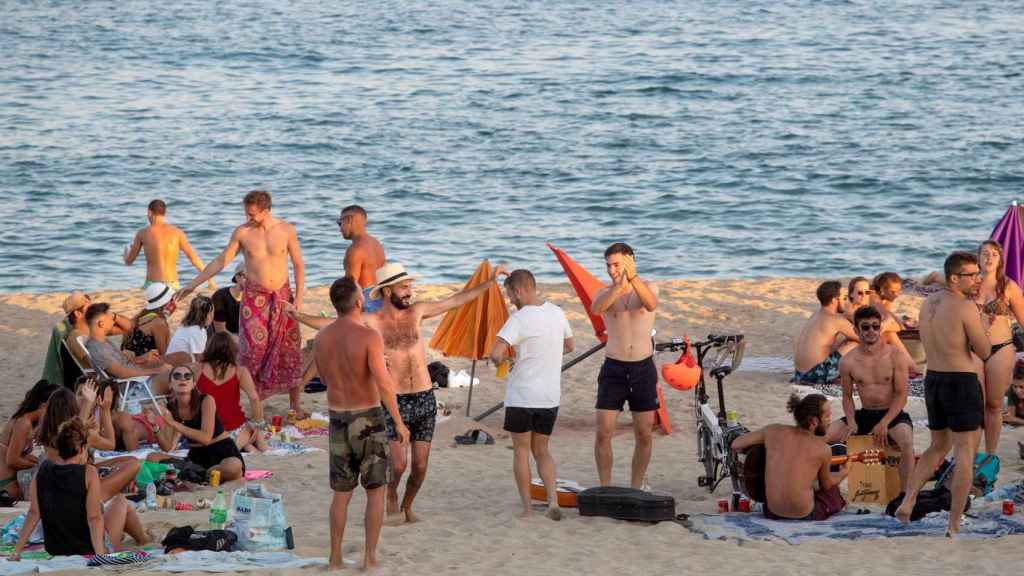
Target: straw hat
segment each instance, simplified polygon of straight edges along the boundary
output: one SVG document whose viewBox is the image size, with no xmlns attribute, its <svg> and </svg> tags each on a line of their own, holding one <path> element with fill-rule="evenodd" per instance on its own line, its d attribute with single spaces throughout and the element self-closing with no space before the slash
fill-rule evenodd
<svg viewBox="0 0 1024 576">
<path fill-rule="evenodd" d="M 168 285 L 160 282 L 153 282 L 145 290 L 145 297 L 146 301 L 145 310 L 155 310 L 160 308 L 167 304 L 172 298 L 174 293 Z"/>
<path fill-rule="evenodd" d="M 369 298 L 374 299 L 380 298 L 382 288 L 408 281 L 415 280 L 418 276 L 411 275 L 407 272 L 402 264 L 394 262 L 386 262 L 383 266 L 376 271 L 376 277 L 381 280 L 370 289 Z"/>
</svg>

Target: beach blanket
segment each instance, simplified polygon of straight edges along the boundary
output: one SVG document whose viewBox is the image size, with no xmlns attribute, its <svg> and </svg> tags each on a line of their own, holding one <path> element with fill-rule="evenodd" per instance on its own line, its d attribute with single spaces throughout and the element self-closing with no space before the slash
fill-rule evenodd
<svg viewBox="0 0 1024 576">
<path fill-rule="evenodd" d="M 254 284 L 246 284 L 240 307 L 238 364 L 249 369 L 261 400 L 285 392 L 301 384 L 302 368 L 301 338 L 298 323 L 285 313 L 284 305 L 292 299 L 291 287 L 287 283 L 274 292 Z"/>
<path fill-rule="evenodd" d="M 948 512 L 943 511 L 930 514 L 921 520 L 905 526 L 894 518 L 880 513 L 862 514 L 846 511 L 824 521 L 789 521 L 769 520 L 759 513 L 704 514 L 691 517 L 690 529 L 712 540 L 736 539 L 741 540 L 781 540 L 791 544 L 797 544 L 808 541 L 831 539 L 852 540 L 920 536 L 944 537 L 948 522 Z M 998 537 L 1013 534 L 1024 534 L 1024 515 L 1005 516 L 997 506 L 970 513 L 964 519 L 959 538 L 974 539 Z"/>
<path fill-rule="evenodd" d="M 225 573 L 244 572 L 259 570 L 270 570 L 277 571 L 327 565 L 327 558 L 300 557 L 288 552 L 229 552 L 191 551 L 178 554 L 167 555 L 155 550 L 148 553 L 154 558 L 144 566 L 144 571 Z M 23 574 L 87 569 L 89 560 L 84 556 L 63 556 L 44 559 L 31 558 L 24 557 L 20 562 L 12 562 L 5 559 L 0 560 L 0 576 L 10 576 Z"/>
<path fill-rule="evenodd" d="M 833 398 L 842 398 L 842 387 L 839 381 L 827 384 L 815 384 L 811 385 L 799 384 L 793 384 L 793 388 L 802 394 L 817 392 Z M 908 380 L 908 398 L 924 399 L 924 376 L 919 376 Z"/>
</svg>

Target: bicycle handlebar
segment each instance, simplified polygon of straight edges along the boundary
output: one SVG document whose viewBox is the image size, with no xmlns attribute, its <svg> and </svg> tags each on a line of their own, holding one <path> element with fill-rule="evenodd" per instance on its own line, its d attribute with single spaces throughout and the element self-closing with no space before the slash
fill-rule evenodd
<svg viewBox="0 0 1024 576">
<path fill-rule="evenodd" d="M 691 343 L 689 345 L 700 350 L 706 348 L 717 348 L 732 343 L 738 343 L 742 341 L 744 337 L 742 334 L 728 335 L 717 335 L 709 334 L 705 340 Z M 686 341 L 680 338 L 673 338 L 670 342 L 656 342 L 654 346 L 656 352 L 666 352 L 685 351 L 687 345 Z"/>
</svg>

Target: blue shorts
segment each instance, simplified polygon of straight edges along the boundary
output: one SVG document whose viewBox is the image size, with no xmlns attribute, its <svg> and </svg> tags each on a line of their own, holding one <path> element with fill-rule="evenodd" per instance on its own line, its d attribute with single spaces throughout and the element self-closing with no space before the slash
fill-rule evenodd
<svg viewBox="0 0 1024 576">
<path fill-rule="evenodd" d="M 839 379 L 839 363 L 841 359 L 841 355 L 838 351 L 834 351 L 822 362 L 805 372 L 795 371 L 795 381 L 799 384 L 817 384 L 821 385 L 830 384 Z"/>
<path fill-rule="evenodd" d="M 364 301 L 363 312 L 370 314 L 375 313 L 381 310 L 383 306 L 383 302 L 382 298 L 372 299 L 369 297 L 372 290 L 372 286 L 363 290 Z"/>
</svg>

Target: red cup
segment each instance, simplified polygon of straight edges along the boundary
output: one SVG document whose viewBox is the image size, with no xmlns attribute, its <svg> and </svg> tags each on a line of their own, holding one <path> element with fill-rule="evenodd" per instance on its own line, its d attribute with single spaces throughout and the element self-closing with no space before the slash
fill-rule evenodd
<svg viewBox="0 0 1024 576">
<path fill-rule="evenodd" d="M 274 426 L 276 430 L 280 430 L 282 425 L 283 418 L 279 415 L 276 415 L 272 417 L 272 425 Z"/>
<path fill-rule="evenodd" d="M 739 512 L 750 513 L 751 511 L 751 504 L 749 498 L 744 497 L 739 500 Z"/>
<path fill-rule="evenodd" d="M 1002 506 L 1004 515 L 1013 515 L 1014 511 L 1014 501 L 1009 499 L 1005 499 L 1007 500 L 1003 500 Z"/>
<path fill-rule="evenodd" d="M 720 513 L 729 513 L 729 503 L 728 499 L 718 499 L 718 509 Z"/>
</svg>

